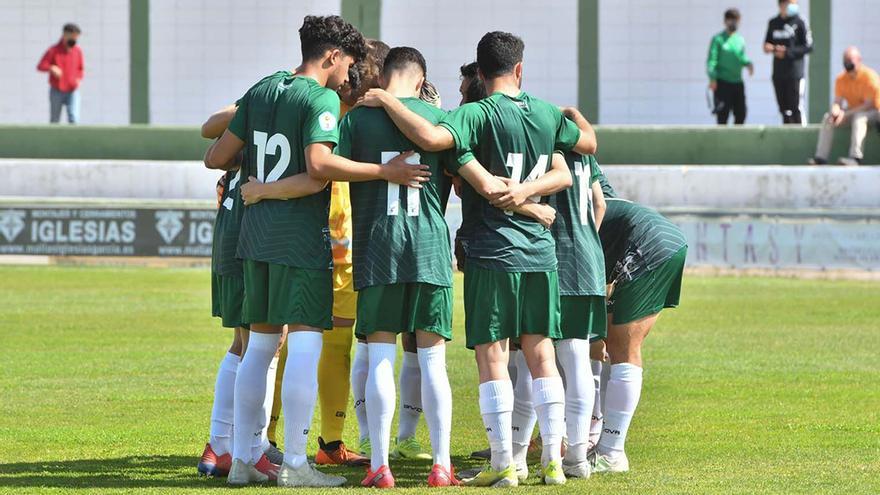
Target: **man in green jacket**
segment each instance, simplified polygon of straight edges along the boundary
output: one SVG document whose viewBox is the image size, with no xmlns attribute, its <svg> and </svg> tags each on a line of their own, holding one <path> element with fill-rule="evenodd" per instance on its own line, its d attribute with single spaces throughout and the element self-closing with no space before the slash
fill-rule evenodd
<svg viewBox="0 0 880 495">
<path fill-rule="evenodd" d="M 755 72 L 752 63 L 745 53 L 745 41 L 743 37 L 736 33 L 741 15 L 737 9 L 729 9 L 724 13 L 725 30 L 714 36 L 710 44 L 707 65 L 707 70 L 710 81 L 709 86 L 714 94 L 714 111 L 719 125 L 726 125 L 732 109 L 735 124 L 743 124 L 746 116 L 746 105 L 742 71 L 743 67 L 747 68 L 751 76 Z"/>
</svg>

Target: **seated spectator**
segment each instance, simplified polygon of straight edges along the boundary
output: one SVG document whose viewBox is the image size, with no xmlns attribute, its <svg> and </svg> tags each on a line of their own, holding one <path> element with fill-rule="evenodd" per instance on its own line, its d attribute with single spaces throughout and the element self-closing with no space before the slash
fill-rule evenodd
<svg viewBox="0 0 880 495">
<path fill-rule="evenodd" d="M 815 156 L 809 160 L 809 164 L 826 164 L 830 153 L 833 139 L 834 129 L 846 125 L 851 126 L 851 138 L 849 156 L 839 159 L 841 165 L 860 165 L 862 161 L 864 141 L 870 124 L 880 121 L 880 78 L 876 72 L 863 64 L 861 55 L 857 47 L 851 46 L 844 53 L 843 65 L 845 70 L 835 79 L 835 99 L 830 110 L 823 118 L 823 126 L 820 133 Z"/>
</svg>

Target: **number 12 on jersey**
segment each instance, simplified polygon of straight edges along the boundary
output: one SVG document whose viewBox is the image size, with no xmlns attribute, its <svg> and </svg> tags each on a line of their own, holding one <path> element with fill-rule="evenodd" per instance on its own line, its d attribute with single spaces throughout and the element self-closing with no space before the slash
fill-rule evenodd
<svg viewBox="0 0 880 495">
<path fill-rule="evenodd" d="M 387 216 L 397 216 L 400 209 L 400 193 L 401 185 L 392 183 L 387 183 Z M 406 212 L 407 216 L 419 216 L 420 212 L 420 193 L 418 188 L 406 186 L 407 202 Z M 382 164 L 386 163 L 401 153 L 399 152 L 393 152 L 383 151 L 381 155 Z M 406 163 L 417 166 L 420 162 L 420 154 L 415 153 L 406 159 Z"/>
</svg>

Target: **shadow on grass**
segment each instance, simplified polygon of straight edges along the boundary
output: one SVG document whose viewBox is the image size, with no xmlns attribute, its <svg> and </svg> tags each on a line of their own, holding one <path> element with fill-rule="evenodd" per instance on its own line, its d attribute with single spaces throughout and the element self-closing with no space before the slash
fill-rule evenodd
<svg viewBox="0 0 880 495">
<path fill-rule="evenodd" d="M 148 488 L 152 487 L 167 488 L 215 488 L 226 485 L 225 479 L 199 477 L 196 471 L 197 458 L 192 456 L 130 456 L 118 458 L 74 460 L 0 464 L 0 491 L 8 487 L 81 488 Z M 425 487 L 431 465 L 429 461 L 392 461 L 391 465 L 398 487 Z M 359 486 L 364 474 L 363 468 L 321 467 L 325 471 L 344 476 L 348 479 L 348 486 Z M 457 471 L 477 466 L 479 462 L 464 458 L 453 458 Z"/>
</svg>

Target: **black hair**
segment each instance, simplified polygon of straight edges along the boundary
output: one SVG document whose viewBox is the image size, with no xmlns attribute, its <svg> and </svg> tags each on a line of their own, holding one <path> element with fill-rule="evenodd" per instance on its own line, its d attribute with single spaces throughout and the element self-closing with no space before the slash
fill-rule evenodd
<svg viewBox="0 0 880 495">
<path fill-rule="evenodd" d="M 66 23 L 63 27 L 63 32 L 66 33 L 74 33 L 78 34 L 82 32 L 80 28 L 77 24 L 73 23 Z"/>
<path fill-rule="evenodd" d="M 739 10 L 735 8 L 731 8 L 727 10 L 726 10 L 724 14 L 724 18 L 725 20 L 732 19 L 739 20 L 741 16 Z"/>
<path fill-rule="evenodd" d="M 422 71 L 423 75 L 427 75 L 426 64 L 423 55 L 416 49 L 411 47 L 402 46 L 392 48 L 388 53 L 384 61 L 383 74 L 387 77 L 391 72 L 402 70 L 413 64 L 417 65 Z"/>
<path fill-rule="evenodd" d="M 480 70 L 485 78 L 492 79 L 511 72 L 517 63 L 521 62 L 523 58 L 524 44 L 520 38 L 510 33 L 495 31 L 484 35 L 479 42 L 477 48 L 477 62 Z"/>
<path fill-rule="evenodd" d="M 363 36 L 355 27 L 338 16 L 306 16 L 299 31 L 303 61 L 314 60 L 321 57 L 329 49 L 339 49 L 354 58 L 356 62 L 363 60 L 366 55 L 366 44 Z"/>
<path fill-rule="evenodd" d="M 478 101 L 488 96 L 486 90 L 485 85 L 479 77 L 478 72 L 479 68 L 477 62 L 471 62 L 460 67 L 461 78 L 469 81 L 465 92 L 464 99 L 466 103 Z"/>
</svg>

